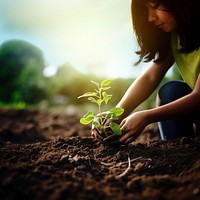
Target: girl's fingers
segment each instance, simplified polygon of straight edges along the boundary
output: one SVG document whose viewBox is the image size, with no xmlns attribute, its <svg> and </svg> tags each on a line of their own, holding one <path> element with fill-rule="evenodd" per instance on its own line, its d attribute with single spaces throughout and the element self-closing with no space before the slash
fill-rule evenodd
<svg viewBox="0 0 200 200">
<path fill-rule="evenodd" d="M 120 139 L 119 140 L 120 142 L 125 143 L 126 141 L 126 139 L 127 141 L 130 136 L 131 138 L 131 136 L 128 132 L 124 132 L 122 129 L 122 135 Z"/>
<path fill-rule="evenodd" d="M 124 119 L 120 124 L 120 128 L 123 129 L 123 127 L 126 121 Z"/>
<path fill-rule="evenodd" d="M 128 138 L 125 142 L 125 144 L 127 144 L 133 142 L 135 139 L 135 137 L 131 136 L 133 137 Z"/>
<path fill-rule="evenodd" d="M 136 134 L 128 138 L 125 142 L 127 144 L 132 142 L 137 138 L 139 134 Z"/>
</svg>

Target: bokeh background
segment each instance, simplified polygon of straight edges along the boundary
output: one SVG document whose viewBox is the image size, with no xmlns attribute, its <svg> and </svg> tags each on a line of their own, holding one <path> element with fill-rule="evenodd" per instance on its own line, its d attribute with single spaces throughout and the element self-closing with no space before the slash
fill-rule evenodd
<svg viewBox="0 0 200 200">
<path fill-rule="evenodd" d="M 21 108 L 30 107 L 35 107 L 43 109 L 48 109 L 52 108 L 57 109 L 64 108 L 70 110 L 88 109 L 86 101 L 82 99 L 78 101 L 77 97 L 82 94 L 93 89 L 90 80 L 99 81 L 109 78 L 113 80 L 111 86 L 110 92 L 113 96 L 109 106 L 113 106 L 117 103 L 133 80 L 146 68 L 147 64 L 141 64 L 135 68 L 134 64 L 138 58 L 134 52 L 138 49 L 132 27 L 130 7 L 131 0 L 102 0 L 100 1 L 88 0 L 2 0 L 0 2 L 0 28 L 1 32 L 0 41 L 0 106 L 4 106 Z M 146 103 L 141 106 L 148 108 L 154 106 L 155 93 Z M 177 72 L 173 70 L 166 78 L 177 77 Z"/>
</svg>

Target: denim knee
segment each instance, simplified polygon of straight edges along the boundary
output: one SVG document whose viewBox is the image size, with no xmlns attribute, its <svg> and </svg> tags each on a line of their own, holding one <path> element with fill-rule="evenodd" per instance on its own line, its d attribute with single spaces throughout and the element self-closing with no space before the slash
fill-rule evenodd
<svg viewBox="0 0 200 200">
<path fill-rule="evenodd" d="M 176 81 L 171 81 L 164 84 L 160 89 L 158 93 L 158 97 L 160 101 L 159 105 L 163 105 L 169 103 L 178 99 L 192 92 L 192 90 L 184 81 L 180 81 L 178 80 Z"/>
<path fill-rule="evenodd" d="M 160 133 L 160 136 L 162 140 L 175 139 L 182 136 L 188 136 L 188 137 L 193 135 L 193 128 L 191 118 L 191 116 L 181 116 L 180 118 L 172 119 L 166 121 L 158 122 L 159 129 Z M 192 90 L 185 82 L 181 81 L 172 81 L 165 83 L 160 89 L 158 93 L 159 105 L 160 106 L 161 106 L 174 101 L 192 92 Z"/>
</svg>

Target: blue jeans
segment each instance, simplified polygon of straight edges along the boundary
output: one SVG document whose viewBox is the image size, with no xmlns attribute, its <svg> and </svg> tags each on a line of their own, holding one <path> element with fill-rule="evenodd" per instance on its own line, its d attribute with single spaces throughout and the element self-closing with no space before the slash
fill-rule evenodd
<svg viewBox="0 0 200 200">
<path fill-rule="evenodd" d="M 162 140 L 173 140 L 183 136 L 190 137 L 195 137 L 195 133 L 193 124 L 195 121 L 196 113 L 193 113 L 189 114 L 184 116 L 184 115 L 178 118 L 174 118 L 169 120 L 163 121 L 158 122 L 159 132 L 160 130 L 160 136 Z M 166 83 L 160 88 L 160 89 L 158 93 L 158 106 L 161 106 L 174 101 L 192 92 L 192 90 L 185 82 L 181 81 L 171 81 Z M 198 114 L 200 117 L 199 113 L 198 111 Z"/>
</svg>

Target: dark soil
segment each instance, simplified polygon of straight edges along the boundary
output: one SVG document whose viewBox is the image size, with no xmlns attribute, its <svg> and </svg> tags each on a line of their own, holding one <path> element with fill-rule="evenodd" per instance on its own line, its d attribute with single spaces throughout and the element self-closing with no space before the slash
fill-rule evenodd
<svg viewBox="0 0 200 200">
<path fill-rule="evenodd" d="M 42 111 L 28 110 L 12 110 L 0 109 L 0 200 L 20 200 L 24 199 L 29 200 L 64 200 L 68 199 L 73 200 L 77 199 L 84 200 L 139 200 L 143 199 L 158 200 L 200 200 L 200 138 L 191 139 L 186 137 L 173 141 L 163 141 L 159 140 L 157 128 L 155 124 L 149 126 L 135 142 L 126 146 L 105 146 L 98 141 L 90 137 L 90 128 L 79 124 L 79 115 L 57 114 Z"/>
</svg>

